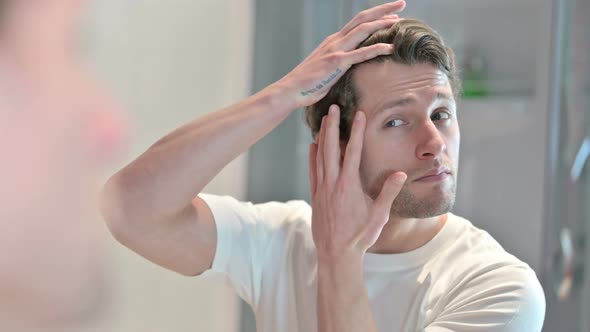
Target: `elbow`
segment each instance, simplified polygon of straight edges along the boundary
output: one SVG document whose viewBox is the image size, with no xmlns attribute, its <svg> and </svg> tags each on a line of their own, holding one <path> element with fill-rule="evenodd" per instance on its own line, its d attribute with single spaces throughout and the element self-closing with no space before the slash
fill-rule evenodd
<svg viewBox="0 0 590 332">
<path fill-rule="evenodd" d="M 99 199 L 99 211 L 109 231 L 116 240 L 122 243 L 124 242 L 129 228 L 129 220 L 124 203 L 125 197 L 124 187 L 119 175 L 114 175 L 104 184 L 100 192 Z"/>
</svg>

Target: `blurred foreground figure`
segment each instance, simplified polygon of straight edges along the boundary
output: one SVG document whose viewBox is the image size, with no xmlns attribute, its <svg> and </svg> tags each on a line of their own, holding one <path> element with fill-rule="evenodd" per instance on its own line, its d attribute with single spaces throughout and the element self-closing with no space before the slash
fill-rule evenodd
<svg viewBox="0 0 590 332">
<path fill-rule="evenodd" d="M 0 0 L 0 129 L 1 135 L 0 175 L 0 331 L 28 330 L 34 327 L 60 327 L 78 322 L 92 315 L 101 303 L 104 283 L 98 234 L 96 201 L 100 172 L 107 162 L 121 153 L 127 135 L 120 113 L 115 104 L 99 90 L 85 74 L 78 60 L 75 48 L 76 22 L 82 2 L 69 0 Z"/>
</svg>

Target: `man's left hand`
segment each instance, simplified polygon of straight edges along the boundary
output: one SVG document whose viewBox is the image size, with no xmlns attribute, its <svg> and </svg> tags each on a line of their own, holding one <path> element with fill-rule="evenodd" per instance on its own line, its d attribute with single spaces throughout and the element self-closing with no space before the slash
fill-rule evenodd
<svg viewBox="0 0 590 332">
<path fill-rule="evenodd" d="M 349 141 L 346 147 L 345 154 L 341 164 L 339 133 L 340 111 L 337 105 L 331 105 L 329 114 L 323 118 L 317 141 L 310 145 L 309 155 L 310 180 L 312 203 L 312 231 L 319 261 L 331 260 L 343 257 L 361 257 L 377 240 L 383 228 L 389 219 L 392 203 L 399 193 L 407 177 L 404 172 L 394 172 L 385 181 L 379 196 L 374 200 L 363 191 L 359 171 L 366 121 L 366 115 L 360 110 L 356 112 L 353 122 Z"/>
</svg>

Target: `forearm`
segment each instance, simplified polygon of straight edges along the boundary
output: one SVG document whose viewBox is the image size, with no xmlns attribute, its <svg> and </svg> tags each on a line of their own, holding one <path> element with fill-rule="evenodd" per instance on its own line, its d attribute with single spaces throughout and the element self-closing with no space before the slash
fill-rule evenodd
<svg viewBox="0 0 590 332">
<path fill-rule="evenodd" d="M 364 270 L 362 257 L 356 255 L 351 258 L 332 260 L 318 260 L 318 285 L 317 304 L 318 332 L 331 332 L 360 331 L 373 332 L 377 331 L 364 282 Z"/>
<path fill-rule="evenodd" d="M 117 196 L 112 200 L 118 213 L 132 216 L 143 221 L 164 219 L 184 209 L 199 192 L 230 162 L 267 134 L 285 119 L 295 107 L 281 100 L 279 88 L 272 86 L 255 95 L 229 107 L 209 114 L 184 125 L 159 140 L 135 160 L 112 177 L 105 187 L 106 195 Z"/>
</svg>

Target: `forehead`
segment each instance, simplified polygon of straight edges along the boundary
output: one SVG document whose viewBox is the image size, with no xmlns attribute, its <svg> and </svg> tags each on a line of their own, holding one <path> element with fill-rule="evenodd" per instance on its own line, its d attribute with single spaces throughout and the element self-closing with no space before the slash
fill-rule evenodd
<svg viewBox="0 0 590 332">
<path fill-rule="evenodd" d="M 419 102 L 429 103 L 441 94 L 452 96 L 452 91 L 449 80 L 446 74 L 432 64 L 416 64 L 411 66 L 390 61 L 380 62 L 367 63 L 357 67 L 353 75 L 353 83 L 358 94 L 358 106 L 367 112 L 369 112 L 380 105 L 393 99 L 403 98 L 409 96 L 413 96 Z"/>
</svg>

